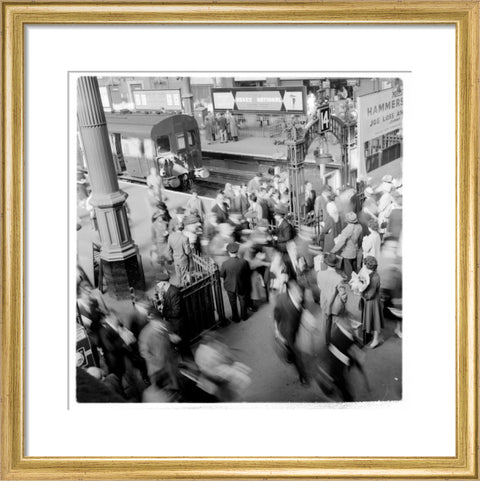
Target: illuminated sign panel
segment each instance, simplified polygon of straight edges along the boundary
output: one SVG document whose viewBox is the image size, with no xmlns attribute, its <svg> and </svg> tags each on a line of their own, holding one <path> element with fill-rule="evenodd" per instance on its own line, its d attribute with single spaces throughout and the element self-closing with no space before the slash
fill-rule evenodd
<svg viewBox="0 0 480 481">
<path fill-rule="evenodd" d="M 296 87 L 281 87 L 277 88 L 273 87 L 237 88 L 212 88 L 212 101 L 215 111 L 224 111 L 228 110 L 234 113 L 297 113 L 299 114 L 306 113 L 306 89 L 302 86 Z"/>
<path fill-rule="evenodd" d="M 182 110 L 182 107 L 180 90 L 176 89 L 168 89 L 164 90 L 133 90 L 133 96 L 136 110 L 159 110 L 163 109 L 167 111 L 177 111 Z"/>
</svg>

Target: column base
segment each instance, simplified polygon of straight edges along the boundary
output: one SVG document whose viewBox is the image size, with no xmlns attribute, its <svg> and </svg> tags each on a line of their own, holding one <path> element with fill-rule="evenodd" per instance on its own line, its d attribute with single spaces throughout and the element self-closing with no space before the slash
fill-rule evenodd
<svg viewBox="0 0 480 481">
<path fill-rule="evenodd" d="M 131 296 L 130 288 L 134 288 L 135 294 L 139 291 L 145 291 L 145 281 L 141 256 L 137 254 L 121 260 L 109 261 L 102 259 L 103 277 L 106 292 L 111 296 L 117 299 L 127 299 Z"/>
</svg>

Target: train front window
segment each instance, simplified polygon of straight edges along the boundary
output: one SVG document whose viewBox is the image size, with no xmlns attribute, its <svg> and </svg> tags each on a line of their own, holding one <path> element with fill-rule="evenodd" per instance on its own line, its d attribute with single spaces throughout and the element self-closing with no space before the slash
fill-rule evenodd
<svg viewBox="0 0 480 481">
<path fill-rule="evenodd" d="M 190 146 L 194 146 L 195 144 L 195 131 L 193 130 L 187 132 L 188 145 Z"/>
<path fill-rule="evenodd" d="M 157 155 L 159 155 L 162 153 L 171 151 L 170 144 L 170 140 L 168 136 L 163 136 L 156 139 L 156 147 Z"/>
<path fill-rule="evenodd" d="M 176 134 L 177 144 L 178 151 L 179 150 L 185 149 L 186 145 L 185 144 L 185 138 L 183 133 L 178 133 L 180 134 Z"/>
</svg>

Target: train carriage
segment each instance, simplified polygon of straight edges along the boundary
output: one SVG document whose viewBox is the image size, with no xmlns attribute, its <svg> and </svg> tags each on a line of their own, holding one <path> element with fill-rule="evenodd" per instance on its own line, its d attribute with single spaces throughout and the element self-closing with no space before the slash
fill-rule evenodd
<svg viewBox="0 0 480 481">
<path fill-rule="evenodd" d="M 204 177 L 208 174 L 202 167 L 202 158 L 200 136 L 197 123 L 193 117 L 181 114 L 129 113 L 105 113 L 106 121 L 117 172 L 133 178 L 144 179 L 150 174 L 150 170 L 153 166 L 163 178 L 165 187 L 187 189 L 195 177 Z"/>
</svg>

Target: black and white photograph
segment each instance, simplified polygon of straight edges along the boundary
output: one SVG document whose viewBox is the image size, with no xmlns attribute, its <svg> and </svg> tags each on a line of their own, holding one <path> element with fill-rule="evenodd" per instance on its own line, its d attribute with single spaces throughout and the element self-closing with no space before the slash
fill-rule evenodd
<svg viewBox="0 0 480 481">
<path fill-rule="evenodd" d="M 69 160 L 70 171 L 76 171 L 76 297 L 76 319 L 70 319 L 70 329 L 76 330 L 75 343 L 70 346 L 77 403 L 353 403 L 402 400 L 402 327 L 403 79 L 363 74 L 269 73 L 194 74 L 85 72 L 76 76 L 76 104 L 70 106 L 76 113 L 76 157 Z"/>
</svg>

